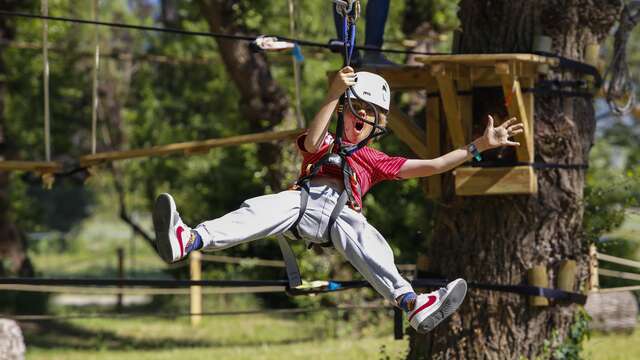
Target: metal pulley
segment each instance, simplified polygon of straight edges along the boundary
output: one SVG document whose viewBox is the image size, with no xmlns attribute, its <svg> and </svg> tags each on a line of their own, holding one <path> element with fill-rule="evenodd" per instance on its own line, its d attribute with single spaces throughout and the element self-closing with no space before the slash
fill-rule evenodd
<svg viewBox="0 0 640 360">
<path fill-rule="evenodd" d="M 332 0 L 336 5 L 336 9 L 337 13 L 344 17 L 352 18 L 352 21 L 356 21 L 360 14 L 360 4 L 359 0 Z"/>
</svg>

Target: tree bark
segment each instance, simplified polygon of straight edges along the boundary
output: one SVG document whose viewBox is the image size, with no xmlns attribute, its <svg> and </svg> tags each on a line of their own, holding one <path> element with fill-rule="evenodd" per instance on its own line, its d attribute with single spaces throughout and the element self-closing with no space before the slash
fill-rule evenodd
<svg viewBox="0 0 640 360">
<path fill-rule="evenodd" d="M 240 108 L 249 125 L 252 132 L 270 131 L 284 122 L 288 125 L 294 126 L 295 118 L 290 110 L 289 100 L 285 92 L 272 77 L 267 59 L 264 54 L 251 52 L 247 42 L 217 38 L 216 41 L 226 69 L 234 84 L 240 92 Z M 200 0 L 199 4 L 212 32 L 242 35 L 249 33 L 237 14 L 242 13 L 242 9 L 246 4 L 238 0 L 231 1 L 217 0 Z M 268 168 L 266 184 L 274 190 L 279 190 L 283 185 L 287 177 L 286 171 L 282 167 L 283 151 L 279 144 L 259 144 L 259 161 Z"/>
<path fill-rule="evenodd" d="M 561 260 L 572 259 L 578 261 L 577 290 L 581 289 L 588 275 L 586 241 L 582 236 L 583 196 L 585 174 L 583 170 L 549 169 L 538 171 L 538 195 L 529 196 L 455 197 L 450 174 L 446 183 L 444 201 L 438 212 L 435 231 L 430 246 L 431 270 L 450 278 L 462 277 L 475 282 L 502 284 L 526 284 L 527 270 L 541 264 L 548 269 L 550 284 L 556 283 L 558 265 Z M 566 338 L 578 307 L 558 305 L 534 308 L 529 307 L 525 296 L 471 289 L 459 311 L 428 335 L 411 335 L 409 359 L 433 358 L 438 359 L 515 359 L 545 356 L 544 340 L 550 340 L 552 348 L 559 345 Z M 530 52 L 535 34 L 550 36 L 553 40 L 553 52 L 577 60 L 583 60 L 585 44 L 602 42 L 614 22 L 621 7 L 621 1 L 561 0 L 534 1 L 520 0 L 502 0 L 492 1 L 462 0 L 458 14 L 462 30 L 459 53 Z M 535 95 L 535 160 L 541 162 L 575 164 L 587 163 L 589 151 L 593 143 L 595 123 L 592 99 Z M 555 79 L 570 79 L 579 76 L 568 71 L 558 71 L 548 76 Z"/>
<path fill-rule="evenodd" d="M 19 274 L 23 276 L 33 275 L 33 268 L 26 254 L 26 243 L 22 234 L 10 216 L 10 200 L 9 196 L 10 178 L 8 172 L 0 172 L 0 274 Z M 5 116 L 5 97 L 7 93 L 6 66 L 2 52 L 5 47 L 1 47 L 0 52 L 0 160 L 7 160 L 15 157 L 15 152 L 10 138 L 6 133 L 6 124 L 8 120 Z M 0 39 L 5 44 L 13 40 L 16 32 L 15 20 L 7 17 L 0 17 Z M 22 1 L 14 0 L 10 1 L 3 1 L 0 5 L 0 9 L 7 11 L 16 11 L 29 5 Z"/>
</svg>

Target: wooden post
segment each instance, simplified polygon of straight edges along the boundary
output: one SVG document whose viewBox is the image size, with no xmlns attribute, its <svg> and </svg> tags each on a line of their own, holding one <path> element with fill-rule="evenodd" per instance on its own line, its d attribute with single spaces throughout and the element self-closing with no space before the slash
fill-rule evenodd
<svg viewBox="0 0 640 360">
<path fill-rule="evenodd" d="M 509 115 L 516 118 L 524 125 L 523 134 L 515 136 L 516 141 L 520 142 L 522 145 L 517 147 L 516 152 L 519 161 L 530 163 L 534 160 L 534 149 L 533 134 L 531 131 L 532 126 L 530 124 L 533 119 L 530 114 L 527 113 L 519 79 L 514 73 L 510 63 L 502 62 L 498 62 L 495 66 L 496 72 L 500 77 L 502 85 L 504 97 Z"/>
<path fill-rule="evenodd" d="M 528 284 L 532 286 L 543 287 L 548 288 L 548 279 L 546 267 L 542 265 L 538 265 L 528 270 Z M 539 296 L 530 296 L 529 299 L 529 306 L 548 306 L 549 302 L 547 298 Z"/>
<path fill-rule="evenodd" d="M 552 46 L 552 41 L 551 37 L 539 35 L 534 37 L 533 48 L 534 51 L 551 52 Z M 542 64 L 537 67 L 539 73 L 546 74 L 549 70 L 549 64 Z"/>
<path fill-rule="evenodd" d="M 558 274 L 558 283 L 557 287 L 562 290 L 569 292 L 573 292 L 575 286 L 576 264 L 576 260 L 562 260 L 559 267 Z"/>
<path fill-rule="evenodd" d="M 124 250 L 122 247 L 118 247 L 117 250 L 118 274 L 118 278 L 122 280 L 125 278 L 124 263 L 125 262 L 124 255 Z M 117 300 L 116 307 L 117 312 L 122 312 L 123 306 L 123 296 L 121 292 L 119 292 L 117 296 Z M 122 289 L 122 285 L 117 288 Z"/>
<path fill-rule="evenodd" d="M 591 43 L 586 46 L 585 51 L 585 62 L 595 67 L 597 67 L 598 63 L 600 46 L 598 43 Z"/>
<path fill-rule="evenodd" d="M 200 324 L 202 317 L 201 312 L 202 314 L 202 287 L 198 285 L 199 286 L 190 286 L 190 299 L 191 325 L 196 326 Z M 200 251 L 195 251 L 190 254 L 190 276 L 191 280 L 201 280 L 201 255 Z"/>
<path fill-rule="evenodd" d="M 597 249 L 595 244 L 591 244 L 589 248 L 589 280 L 590 278 L 589 285 L 589 290 L 594 292 L 599 290 L 599 279 L 598 268 Z"/>
<path fill-rule="evenodd" d="M 462 115 L 459 106 L 457 91 L 452 74 L 447 72 L 445 64 L 440 63 L 432 65 L 432 75 L 436 78 L 445 113 L 448 131 L 451 137 L 452 142 L 455 148 L 462 148 L 466 143 L 462 122 Z"/>
<path fill-rule="evenodd" d="M 440 132 L 440 98 L 437 96 L 429 96 L 429 92 L 432 90 L 437 90 L 437 88 L 427 88 L 426 121 L 426 132 L 427 158 L 430 159 L 440 156 Z M 427 197 L 433 199 L 440 199 L 442 192 L 442 179 L 441 175 L 433 175 L 426 178 L 428 186 Z"/>
</svg>

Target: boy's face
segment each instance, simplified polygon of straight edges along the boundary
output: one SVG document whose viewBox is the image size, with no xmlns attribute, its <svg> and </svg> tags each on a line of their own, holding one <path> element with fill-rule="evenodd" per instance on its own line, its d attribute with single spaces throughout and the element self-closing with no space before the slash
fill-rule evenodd
<svg viewBox="0 0 640 360">
<path fill-rule="evenodd" d="M 373 130 L 373 126 L 364 122 L 359 119 L 352 113 L 347 104 L 345 104 L 344 117 L 344 138 L 351 143 L 358 143 L 366 138 Z M 368 121 L 375 122 L 375 114 L 371 108 L 363 104 L 359 101 L 353 100 L 352 103 L 354 109 L 359 116 L 367 119 Z"/>
</svg>

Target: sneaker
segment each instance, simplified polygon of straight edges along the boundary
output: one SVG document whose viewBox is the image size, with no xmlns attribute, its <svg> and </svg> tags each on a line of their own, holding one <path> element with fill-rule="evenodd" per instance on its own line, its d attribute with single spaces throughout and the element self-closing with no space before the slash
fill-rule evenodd
<svg viewBox="0 0 640 360">
<path fill-rule="evenodd" d="M 448 284 L 446 288 L 442 288 L 431 293 L 418 295 L 414 306 L 414 310 L 410 312 L 408 318 L 411 326 L 419 333 L 426 333 L 432 330 L 441 322 L 455 312 L 462 303 L 466 295 L 467 287 L 465 280 L 461 279 L 456 279 Z"/>
<path fill-rule="evenodd" d="M 197 235 L 191 228 L 185 225 L 181 219 L 176 207 L 174 200 L 170 194 L 165 193 L 158 196 L 155 203 L 153 211 L 153 221 L 156 238 L 156 248 L 161 258 L 168 263 L 172 263 L 180 260 L 186 257 L 193 248 L 193 244 Z"/>
</svg>

